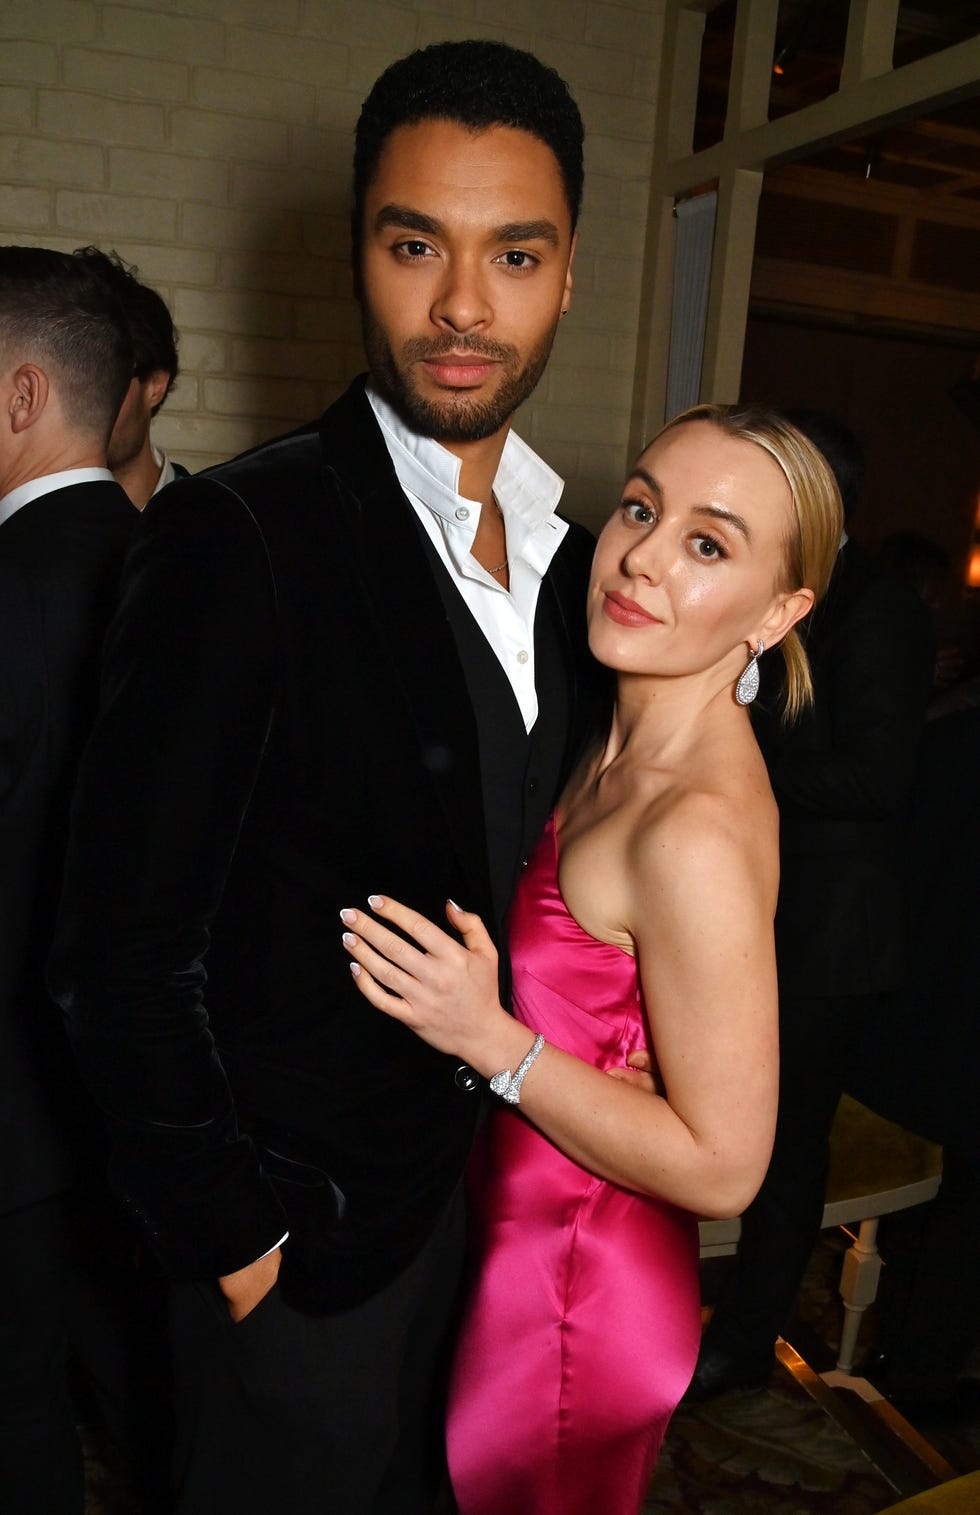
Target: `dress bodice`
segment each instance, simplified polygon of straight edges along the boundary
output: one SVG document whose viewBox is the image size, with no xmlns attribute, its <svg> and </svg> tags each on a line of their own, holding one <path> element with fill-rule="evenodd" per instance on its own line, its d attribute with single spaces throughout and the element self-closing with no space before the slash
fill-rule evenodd
<svg viewBox="0 0 980 1515">
<path fill-rule="evenodd" d="M 635 958 L 620 947 L 594 939 L 570 914 L 560 891 L 556 825 L 552 816 L 522 875 L 508 927 L 513 976 L 513 1007 L 516 1018 L 541 1032 L 549 1042 L 603 1069 L 622 1064 L 631 1051 L 647 1048 L 647 1023 Z"/>
</svg>

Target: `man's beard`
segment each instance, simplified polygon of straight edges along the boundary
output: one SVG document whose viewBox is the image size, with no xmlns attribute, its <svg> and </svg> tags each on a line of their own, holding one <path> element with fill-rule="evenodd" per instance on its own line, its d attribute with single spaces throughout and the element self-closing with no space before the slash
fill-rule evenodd
<svg viewBox="0 0 980 1515">
<path fill-rule="evenodd" d="M 448 335 L 437 339 L 412 338 L 402 348 L 403 369 L 398 366 L 386 334 L 365 306 L 363 310 L 363 340 L 372 377 L 386 398 L 415 432 L 444 444 L 479 441 L 496 434 L 534 390 L 547 364 L 558 323 L 550 329 L 522 366 L 517 348 L 481 337 Z M 493 395 L 480 400 L 469 390 L 447 390 L 442 399 L 426 399 L 414 387 L 411 364 L 462 352 L 500 363 L 502 376 Z"/>
</svg>

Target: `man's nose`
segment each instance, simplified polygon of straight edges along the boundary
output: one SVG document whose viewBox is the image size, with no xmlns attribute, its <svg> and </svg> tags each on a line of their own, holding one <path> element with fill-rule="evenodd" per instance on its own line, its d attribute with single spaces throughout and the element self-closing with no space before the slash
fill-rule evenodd
<svg viewBox="0 0 980 1515">
<path fill-rule="evenodd" d="M 480 268 L 474 260 L 454 259 L 448 263 L 431 306 L 430 317 L 435 325 L 460 333 L 486 328 L 492 321 L 493 312 L 489 297 L 486 271 Z"/>
</svg>

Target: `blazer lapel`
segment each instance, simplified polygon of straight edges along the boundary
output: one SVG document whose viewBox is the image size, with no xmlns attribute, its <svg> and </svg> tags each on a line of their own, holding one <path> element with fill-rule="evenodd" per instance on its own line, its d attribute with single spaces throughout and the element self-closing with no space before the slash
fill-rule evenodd
<svg viewBox="0 0 980 1515">
<path fill-rule="evenodd" d="M 487 864 L 476 725 L 455 641 L 419 536 L 420 527 L 399 483 L 362 388 L 357 384 L 325 415 L 320 425 L 327 493 L 337 502 L 359 587 L 381 638 L 392 674 L 404 692 L 413 725 L 420 782 L 428 783 L 444 815 L 466 875 L 487 897 Z M 399 751 L 399 759 L 404 762 L 410 755 Z"/>
</svg>

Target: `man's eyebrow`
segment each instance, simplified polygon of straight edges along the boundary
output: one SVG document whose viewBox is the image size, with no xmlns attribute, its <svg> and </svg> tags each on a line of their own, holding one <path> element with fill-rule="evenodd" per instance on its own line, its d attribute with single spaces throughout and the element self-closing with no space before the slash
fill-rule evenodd
<svg viewBox="0 0 980 1515">
<path fill-rule="evenodd" d="M 415 231 L 428 235 L 439 235 L 443 229 L 442 223 L 425 213 L 407 206 L 390 203 L 382 207 L 375 216 L 374 226 L 377 231 L 392 227 Z"/>
<path fill-rule="evenodd" d="M 419 210 L 404 205 L 389 203 L 379 209 L 374 221 L 375 230 L 380 231 L 391 227 L 417 232 L 425 235 L 436 236 L 443 233 L 445 227 L 439 220 Z M 547 218 L 531 221 L 506 223 L 492 230 L 489 240 L 500 243 L 516 243 L 532 241 L 544 241 L 556 247 L 560 245 L 560 238 L 557 226 Z"/>
<path fill-rule="evenodd" d="M 525 222 L 507 223 L 497 228 L 493 235 L 495 241 L 504 242 L 544 241 L 557 247 L 560 241 L 558 229 L 554 223 L 546 219 Z"/>
</svg>

